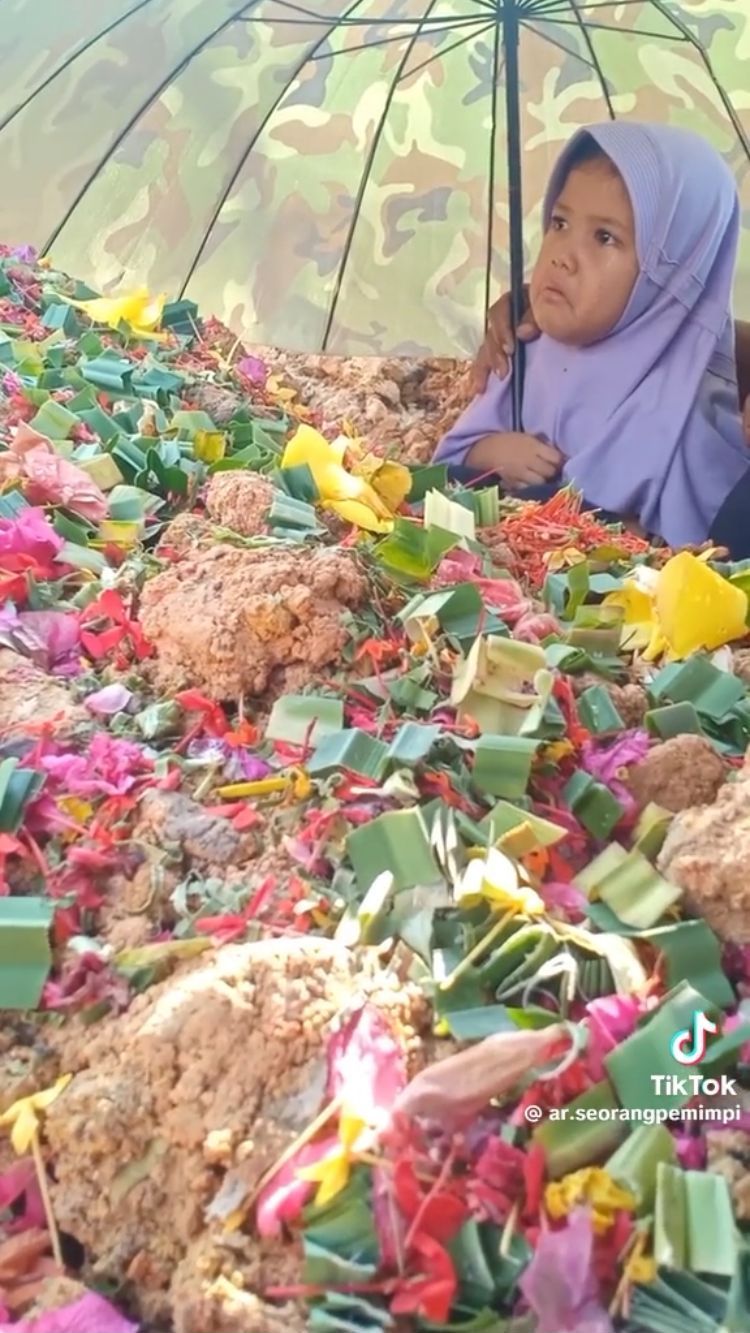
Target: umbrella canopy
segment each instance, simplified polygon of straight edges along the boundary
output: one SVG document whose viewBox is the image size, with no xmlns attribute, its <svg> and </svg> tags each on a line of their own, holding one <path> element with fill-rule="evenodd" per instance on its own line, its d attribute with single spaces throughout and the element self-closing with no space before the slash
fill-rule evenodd
<svg viewBox="0 0 750 1333">
<path fill-rule="evenodd" d="M 470 354 L 478 344 L 488 300 L 509 281 L 509 227 L 503 0 L 210 0 L 2 0 L 0 63 L 0 169 L 4 239 L 32 243 L 103 290 L 137 283 L 194 298 L 251 340 L 299 349 L 359 354 Z M 735 172 L 750 225 L 750 108 L 750 7 L 735 0 L 618 0 L 514 0 L 520 21 L 518 54 L 525 249 L 528 262 L 539 242 L 541 197 L 553 160 L 576 127 L 612 115 L 687 125 L 711 139 Z M 746 231 L 737 292 L 739 313 L 750 314 L 750 226 Z"/>
</svg>

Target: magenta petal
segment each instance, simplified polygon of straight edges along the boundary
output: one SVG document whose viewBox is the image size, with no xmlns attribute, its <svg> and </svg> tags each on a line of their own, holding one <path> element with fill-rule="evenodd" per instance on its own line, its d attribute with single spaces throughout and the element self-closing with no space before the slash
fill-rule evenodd
<svg viewBox="0 0 750 1333">
<path fill-rule="evenodd" d="M 76 1302 L 54 1310 L 46 1311 L 36 1317 L 15 1322 L 0 1324 L 0 1333 L 137 1333 L 139 1325 L 125 1318 L 104 1298 L 92 1292 L 88 1292 Z"/>
<path fill-rule="evenodd" d="M 598 1333 L 614 1333 L 608 1313 L 596 1299 L 596 1281 L 593 1271 L 593 1235 L 589 1210 L 577 1209 L 571 1214 L 566 1226 L 558 1230 L 547 1230 L 540 1235 L 536 1250 L 520 1281 L 520 1290 L 537 1319 L 537 1333 Z"/>
<path fill-rule="evenodd" d="M 374 1006 L 365 1004 L 354 1013 L 331 1039 L 328 1046 L 329 1094 L 331 1098 L 341 1097 L 347 1108 L 368 1124 L 376 1126 L 388 1119 L 397 1096 L 406 1087 L 406 1067 L 404 1053 L 386 1019 Z"/>
<path fill-rule="evenodd" d="M 95 715 L 105 717 L 114 715 L 126 709 L 133 697 L 133 693 L 120 683 L 113 683 L 87 696 L 85 700 L 85 707 Z"/>
<path fill-rule="evenodd" d="M 316 1163 L 334 1148 L 338 1141 L 336 1137 L 329 1136 L 323 1140 L 305 1146 L 279 1170 L 261 1192 L 256 1207 L 256 1226 L 261 1237 L 277 1237 L 282 1234 L 283 1227 L 296 1221 L 314 1188 L 314 1183 L 300 1179 L 297 1173 L 302 1168 Z"/>
</svg>

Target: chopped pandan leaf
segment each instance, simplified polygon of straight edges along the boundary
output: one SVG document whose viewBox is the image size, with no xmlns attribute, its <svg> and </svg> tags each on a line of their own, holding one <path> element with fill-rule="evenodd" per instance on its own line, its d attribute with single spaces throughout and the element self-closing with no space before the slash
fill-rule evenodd
<svg viewBox="0 0 750 1333">
<path fill-rule="evenodd" d="M 0 1009 L 11 1010 L 35 1009 L 39 1004 L 52 962 L 49 934 L 55 905 L 52 899 L 24 896 L 0 897 Z"/>
<path fill-rule="evenodd" d="M 595 735 L 604 735 L 624 729 L 624 723 L 609 694 L 603 686 L 596 685 L 588 688 L 579 696 L 578 703 L 579 718 L 583 726 Z"/>
<path fill-rule="evenodd" d="M 360 891 L 365 893 L 379 874 L 388 869 L 393 874 L 395 891 L 412 888 L 419 885 L 433 885 L 441 882 L 441 873 L 433 854 L 427 829 L 421 813 L 417 808 L 384 813 L 367 824 L 354 829 L 346 839 L 346 852 L 354 869 Z"/>
<path fill-rule="evenodd" d="M 663 740 L 670 739 L 682 734 L 704 734 L 697 710 L 691 702 L 680 702 L 682 703 L 669 704 L 647 711 L 645 715 L 645 723 L 647 731 Z"/>
<path fill-rule="evenodd" d="M 45 774 L 36 770 L 23 768 L 16 757 L 11 756 L 0 762 L 0 833 L 15 834 L 22 824 L 26 804 L 39 794 L 45 780 Z"/>
<path fill-rule="evenodd" d="M 575 876 L 575 884 L 585 892 L 590 899 L 598 898 L 625 924 L 644 931 L 654 926 L 680 897 L 683 890 L 664 879 L 638 850 L 628 852 L 618 844 L 611 844 Z"/>
<path fill-rule="evenodd" d="M 634 838 L 633 847 L 640 852 L 650 861 L 654 861 L 660 852 L 674 817 L 673 813 L 664 809 L 653 802 L 649 802 L 643 809 L 640 814 L 634 830 Z"/>
<path fill-rule="evenodd" d="M 28 503 L 21 492 L 17 490 L 12 490 L 0 495 L 0 519 L 14 519 L 25 509 L 30 507 Z"/>
<path fill-rule="evenodd" d="M 66 540 L 56 559 L 56 563 L 70 565 L 77 569 L 87 570 L 99 577 L 108 567 L 106 559 L 100 552 L 87 547 L 81 546 Z"/>
<path fill-rule="evenodd" d="M 289 497 L 303 503 L 313 504 L 320 499 L 320 492 L 309 464 L 305 463 L 291 467 L 281 468 L 273 474 L 271 480 L 275 482 L 284 490 Z M 253 438 L 256 445 L 261 442 L 258 437 L 258 431 L 254 427 Z M 269 438 L 268 443 L 269 447 L 273 448 L 273 442 Z"/>
<path fill-rule="evenodd" d="M 675 1140 L 663 1124 L 641 1124 L 636 1127 L 619 1146 L 606 1164 L 606 1171 L 611 1178 L 635 1197 L 640 1215 L 652 1212 L 657 1185 L 657 1168 L 660 1163 L 673 1164 L 676 1159 Z"/>
<path fill-rule="evenodd" d="M 562 793 L 563 799 L 581 824 L 599 841 L 608 837 L 620 821 L 624 813 L 623 808 L 607 787 L 582 770 L 578 770 L 569 779 Z"/>
<path fill-rule="evenodd" d="M 474 540 L 476 536 L 476 523 L 473 509 L 468 509 L 459 503 L 455 502 L 439 491 L 431 490 L 425 495 L 423 521 L 425 530 L 436 529 L 451 534 L 460 539 Z"/>
<path fill-rule="evenodd" d="M 374 1278 L 376 1267 L 375 1262 L 366 1262 L 343 1256 L 335 1251 L 327 1249 L 310 1239 L 309 1233 L 304 1233 L 302 1242 L 304 1258 L 302 1279 L 305 1284 L 323 1287 L 343 1287 L 360 1284 Z"/>
<path fill-rule="evenodd" d="M 359 905 L 351 904 L 338 926 L 335 935 L 336 942 L 351 948 L 360 945 L 379 943 L 378 927 L 384 923 L 387 910 L 393 899 L 393 876 L 389 871 L 385 871 L 375 879 Z M 387 923 L 382 932 L 382 938 L 386 938 L 389 934 Z"/>
<path fill-rule="evenodd" d="M 475 1308 L 481 1308 L 492 1300 L 495 1294 L 495 1281 L 482 1243 L 483 1229 L 475 1219 L 469 1218 L 447 1245 L 459 1279 L 459 1288 L 458 1299 Z"/>
<path fill-rule="evenodd" d="M 190 300 L 183 298 L 165 304 L 161 315 L 161 324 L 164 329 L 168 328 L 181 337 L 193 338 L 196 333 L 198 317 L 198 306 Z"/>
<path fill-rule="evenodd" d="M 476 586 L 470 583 L 463 583 L 439 591 L 426 594 L 417 593 L 398 614 L 397 619 L 402 623 L 409 638 L 414 642 L 422 642 L 425 627 L 428 631 L 434 621 L 445 631 L 459 637 L 466 631 L 467 623 L 478 623 L 484 611 L 484 603 Z"/>
<path fill-rule="evenodd" d="M 722 1333 L 719 1322 L 725 1307 L 725 1294 L 685 1273 L 677 1273 L 662 1269 L 656 1281 L 645 1285 L 634 1285 L 629 1305 L 629 1318 L 623 1327 L 623 1333 Z"/>
<path fill-rule="evenodd" d="M 507 988 L 509 980 L 528 980 L 558 949 L 560 943 L 550 927 L 544 923 L 530 923 L 517 918 L 508 923 L 509 932 L 494 949 L 487 960 L 479 968 L 479 975 L 483 984 L 494 989 L 499 999 L 501 989 Z"/>
<path fill-rule="evenodd" d="M 745 698 L 745 685 L 735 676 L 718 668 L 706 657 L 696 654 L 684 663 L 673 663 L 664 668 L 648 686 L 648 692 L 657 704 L 667 700 L 673 703 L 689 702 L 693 704 L 699 716 L 719 724 L 726 720 L 733 708 Z"/>
<path fill-rule="evenodd" d="M 335 1251 L 344 1256 L 361 1260 L 365 1264 L 374 1266 L 377 1262 L 379 1250 L 371 1204 L 371 1184 L 369 1171 L 358 1168 L 353 1171 L 348 1183 L 328 1204 L 321 1206 L 311 1203 L 304 1211 L 305 1237 L 325 1250 Z M 343 1282 L 335 1281 L 321 1285 L 342 1286 Z M 304 1280 L 317 1284 L 316 1279 L 306 1278 Z"/>
<path fill-rule="evenodd" d="M 304 530 L 308 532 L 320 531 L 317 515 L 312 505 L 307 503 L 279 493 L 273 500 L 268 513 L 268 524 L 273 529 L 287 528 Z"/>
<path fill-rule="evenodd" d="M 408 722 L 401 726 L 388 747 L 388 767 L 401 767 L 410 768 L 416 766 L 424 761 L 440 737 L 442 731 L 441 726 Z"/>
<path fill-rule="evenodd" d="M 470 1042 L 482 1040 L 499 1032 L 516 1031 L 518 1026 L 512 1019 L 506 1006 L 502 1005 L 482 1005 L 466 1009 L 452 1010 L 445 1015 L 445 1021 L 452 1037 L 459 1042 Z M 556 1016 L 548 1015 L 554 1021 Z"/>
<path fill-rule="evenodd" d="M 720 941 L 704 920 L 690 920 L 656 928 L 643 933 L 648 942 L 663 954 L 666 962 L 666 982 L 671 989 L 686 980 L 713 1004 L 724 1009 L 730 1008 L 734 1002 L 734 991 L 722 967 Z"/>
<path fill-rule="evenodd" d="M 318 777 L 338 771 L 350 771 L 378 781 L 384 776 L 388 764 L 389 748 L 385 744 L 357 727 L 326 734 L 319 742 L 307 766 L 310 777 Z"/>
<path fill-rule="evenodd" d="M 325 738 L 343 731 L 344 711 L 342 700 L 331 697 L 318 695 L 292 695 L 284 694 L 274 703 L 266 729 L 266 739 L 295 745 L 318 743 Z"/>
<path fill-rule="evenodd" d="M 98 454 L 90 459 L 75 459 L 76 465 L 90 477 L 100 489 L 105 492 L 110 491 L 124 480 L 123 476 L 111 454 Z"/>
<path fill-rule="evenodd" d="M 48 399 L 29 423 L 31 428 L 53 440 L 66 440 L 74 429 L 80 425 L 79 418 L 60 403 L 52 399 Z"/>
<path fill-rule="evenodd" d="M 524 737 L 487 735 L 479 738 L 475 748 L 475 760 L 472 775 L 473 784 L 479 790 L 487 794 L 512 800 L 523 796 L 527 788 L 534 756 L 539 746 L 539 741 Z"/>
<path fill-rule="evenodd" d="M 450 702 L 458 707 L 460 719 L 469 718 L 478 724 L 480 731 L 494 735 L 532 735 L 539 726 L 554 683 L 552 673 L 547 669 L 543 651 L 537 646 L 489 634 L 482 634 L 474 641 L 467 656 L 456 664 Z"/>
<path fill-rule="evenodd" d="M 683 1171 L 665 1162 L 657 1165 L 654 1213 L 654 1258 L 659 1266 L 731 1279 L 735 1272 L 738 1250 L 737 1237 L 729 1188 L 724 1178 L 711 1172 Z"/>
<path fill-rule="evenodd" d="M 563 619 L 571 620 L 585 601 L 592 586 L 588 561 L 584 560 L 572 566 L 567 572 L 549 574 L 545 581 L 542 595 L 547 606 Z"/>
<path fill-rule="evenodd" d="M 405 712 L 414 713 L 430 713 L 438 701 L 438 694 L 434 691 L 423 688 L 415 677 L 413 672 L 386 684 L 387 692 L 394 704 Z"/>
<path fill-rule="evenodd" d="M 99 389 L 104 390 L 116 397 L 132 396 L 132 378 L 136 367 L 135 363 L 114 353 L 109 353 L 105 351 L 92 359 L 83 361 L 79 368 L 84 379 Z M 82 339 L 78 345 L 85 352 Z"/>
<path fill-rule="evenodd" d="M 727 1300 L 727 1306 L 722 1325 L 722 1333 L 745 1333 L 750 1327 L 750 1252 L 746 1247 L 738 1248 L 737 1260 Z"/>
<path fill-rule="evenodd" d="M 478 828 L 482 835 L 481 842 L 499 845 L 505 852 L 517 859 L 540 847 L 547 847 L 555 845 L 567 836 L 567 830 L 549 820 L 545 819 L 508 802 L 500 800 L 481 821 Z"/>
<path fill-rule="evenodd" d="M 412 481 L 409 496 L 410 503 L 416 504 L 423 500 L 429 490 L 436 490 L 442 492 L 447 489 L 447 466 L 442 464 L 410 468 Z"/>
<path fill-rule="evenodd" d="M 315 1301 L 311 1304 L 307 1318 L 307 1326 L 311 1333 L 378 1333 L 395 1328 L 395 1323 L 387 1308 L 378 1306 L 364 1297 L 329 1290 L 321 1302 Z"/>
<path fill-rule="evenodd" d="M 604 1057 L 604 1063 L 607 1074 L 623 1107 L 649 1111 L 681 1109 L 693 1095 L 691 1082 L 685 1078 L 685 1069 L 672 1054 L 672 1042 L 678 1033 L 692 1030 L 695 1013 L 705 1013 L 711 1021 L 719 1023 L 720 1011 L 710 1001 L 687 982 L 682 982 L 665 996 L 658 1008 L 651 1012 L 637 1030 Z M 699 1065 L 691 1066 L 691 1074 L 703 1073 L 714 1057 L 720 1054 L 716 1041 L 709 1038 L 706 1055 Z M 730 1037 L 742 1044 L 742 1033 L 731 1033 Z"/>
<path fill-rule="evenodd" d="M 376 546 L 376 554 L 380 562 L 396 573 L 419 582 L 427 581 L 434 572 L 443 556 L 458 545 L 458 538 L 454 535 L 435 528 L 427 530 L 408 520 L 398 518 L 394 521 L 393 532 Z"/>
<path fill-rule="evenodd" d="M 566 1118 L 557 1120 L 548 1119 L 537 1126 L 532 1135 L 532 1141 L 543 1148 L 548 1176 L 552 1179 L 558 1179 L 613 1152 L 617 1146 L 628 1134 L 627 1123 L 617 1118 L 618 1102 L 611 1084 L 604 1079 L 568 1104 Z M 613 1115 L 612 1119 L 598 1118 L 601 1111 Z M 588 1112 L 597 1113 L 597 1118 L 587 1119 Z"/>
</svg>

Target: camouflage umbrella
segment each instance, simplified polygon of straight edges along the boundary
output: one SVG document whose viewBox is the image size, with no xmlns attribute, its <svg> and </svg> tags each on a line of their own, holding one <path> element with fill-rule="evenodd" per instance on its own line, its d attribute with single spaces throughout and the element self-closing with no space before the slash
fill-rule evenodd
<svg viewBox="0 0 750 1333">
<path fill-rule="evenodd" d="M 145 282 L 151 289 L 190 295 L 253 340 L 299 349 L 354 353 L 469 353 L 477 346 L 488 300 L 537 248 L 543 185 L 562 145 L 579 125 L 617 115 L 689 125 L 713 140 L 737 175 L 746 216 L 750 216 L 750 8 L 745 0 L 617 0 L 167 0 L 2 0 L 0 16 L 0 162 L 4 236 L 34 244 L 102 289 Z M 746 239 L 739 292 L 750 315 L 750 247 Z"/>
</svg>

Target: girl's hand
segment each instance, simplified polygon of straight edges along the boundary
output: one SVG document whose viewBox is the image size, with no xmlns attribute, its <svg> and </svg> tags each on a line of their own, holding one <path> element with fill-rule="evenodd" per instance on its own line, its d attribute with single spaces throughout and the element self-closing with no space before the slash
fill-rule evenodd
<svg viewBox="0 0 750 1333">
<path fill-rule="evenodd" d="M 472 373 L 474 391 L 479 394 L 484 390 L 490 372 L 494 372 L 501 379 L 507 375 L 514 346 L 514 336 L 510 293 L 505 293 L 489 310 L 485 339 L 475 361 Z M 540 336 L 531 311 L 527 286 L 524 290 L 526 307 L 518 332 L 519 341 L 530 342 Z"/>
<path fill-rule="evenodd" d="M 560 473 L 565 458 L 556 447 L 526 433 L 508 432 L 486 436 L 471 448 L 466 460 L 466 465 L 480 472 L 493 472 L 498 474 L 506 488 L 512 489 L 543 484 L 552 480 Z"/>
</svg>

